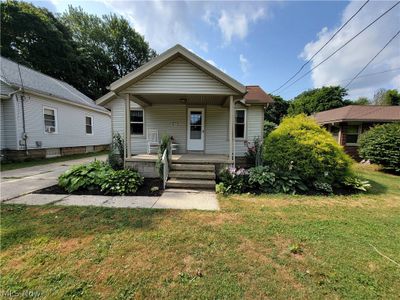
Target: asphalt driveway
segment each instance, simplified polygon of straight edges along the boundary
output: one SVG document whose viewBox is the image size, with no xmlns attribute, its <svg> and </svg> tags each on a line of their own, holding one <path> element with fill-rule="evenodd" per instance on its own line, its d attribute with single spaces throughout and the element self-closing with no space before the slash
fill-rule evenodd
<svg viewBox="0 0 400 300">
<path fill-rule="evenodd" d="M 81 164 L 96 160 L 106 160 L 107 155 L 101 155 L 78 159 L 43 165 L 1 172 L 1 193 L 0 202 L 12 199 L 52 185 L 56 185 L 58 176 L 73 165 Z"/>
</svg>

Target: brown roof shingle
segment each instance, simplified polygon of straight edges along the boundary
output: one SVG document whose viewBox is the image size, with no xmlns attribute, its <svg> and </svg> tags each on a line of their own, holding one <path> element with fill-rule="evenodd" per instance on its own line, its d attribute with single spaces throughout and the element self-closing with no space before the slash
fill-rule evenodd
<svg viewBox="0 0 400 300">
<path fill-rule="evenodd" d="M 400 106 L 386 106 L 364 105 L 350 105 L 343 107 L 329 110 L 321 112 L 315 114 L 314 117 L 318 123 L 323 124 L 336 122 L 353 121 L 400 121 Z"/>
<path fill-rule="evenodd" d="M 245 102 L 249 104 L 263 104 L 272 103 L 274 102 L 272 98 L 259 86 L 255 85 L 250 85 L 252 86 L 246 86 L 246 87 L 247 92 L 244 97 L 245 98 Z"/>
</svg>

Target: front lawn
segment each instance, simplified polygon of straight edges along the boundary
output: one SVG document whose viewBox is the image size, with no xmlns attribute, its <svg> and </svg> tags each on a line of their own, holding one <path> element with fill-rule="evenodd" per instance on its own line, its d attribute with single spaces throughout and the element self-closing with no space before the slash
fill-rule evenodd
<svg viewBox="0 0 400 300">
<path fill-rule="evenodd" d="M 379 254 L 377 250 L 400 264 L 400 177 L 377 172 L 371 167 L 360 167 L 359 172 L 373 183 L 373 189 L 367 194 L 328 197 L 318 196 L 252 196 L 248 195 L 220 197 L 221 212 L 132 209 L 117 209 L 70 207 L 33 207 L 1 205 L 1 292 L 20 294 L 33 291 L 48 299 L 81 297 L 89 299 L 171 298 L 214 299 L 264 298 L 277 299 L 326 299 L 346 298 L 351 299 L 395 299 L 400 297 L 400 266 Z"/>
</svg>

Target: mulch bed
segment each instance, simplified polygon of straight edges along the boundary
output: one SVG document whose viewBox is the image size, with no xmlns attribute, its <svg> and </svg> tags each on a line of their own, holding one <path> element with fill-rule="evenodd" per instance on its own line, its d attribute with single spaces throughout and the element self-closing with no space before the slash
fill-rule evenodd
<svg viewBox="0 0 400 300">
<path fill-rule="evenodd" d="M 143 184 L 136 193 L 127 194 L 124 196 L 160 196 L 163 192 L 163 183 L 161 179 L 153 179 L 145 178 Z M 61 187 L 57 185 L 54 185 L 49 187 L 35 191 L 34 194 L 61 194 L 84 195 L 106 195 L 98 189 L 86 190 L 78 190 L 71 193 L 67 192 L 66 190 Z M 158 191 L 152 192 L 151 188 L 155 186 L 159 188 Z M 117 195 L 111 194 L 107 194 L 107 196 L 115 196 Z"/>
</svg>

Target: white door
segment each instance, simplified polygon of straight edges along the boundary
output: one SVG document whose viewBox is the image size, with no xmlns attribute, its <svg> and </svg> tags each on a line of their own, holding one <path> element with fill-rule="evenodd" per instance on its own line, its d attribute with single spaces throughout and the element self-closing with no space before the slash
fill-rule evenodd
<svg viewBox="0 0 400 300">
<path fill-rule="evenodd" d="M 187 150 L 195 150 L 200 151 L 204 150 L 204 108 L 188 108 L 188 133 L 187 146 Z"/>
</svg>

